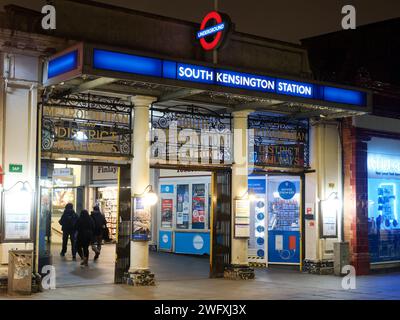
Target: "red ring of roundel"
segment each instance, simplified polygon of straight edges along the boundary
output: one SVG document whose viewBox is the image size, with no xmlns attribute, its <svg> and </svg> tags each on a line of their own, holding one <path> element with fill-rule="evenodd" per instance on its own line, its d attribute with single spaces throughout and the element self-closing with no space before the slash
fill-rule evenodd
<svg viewBox="0 0 400 320">
<path fill-rule="evenodd" d="M 204 37 L 200 39 L 200 43 L 205 50 L 212 50 L 218 45 L 220 40 L 221 40 L 222 35 L 222 31 L 218 31 L 213 41 L 209 42 L 207 42 Z M 200 31 L 204 29 L 207 23 L 210 19 L 212 19 L 216 20 L 217 24 L 218 24 L 222 23 L 222 19 L 221 15 L 217 12 L 216 11 L 212 11 L 205 16 L 202 22 L 200 27 Z"/>
</svg>

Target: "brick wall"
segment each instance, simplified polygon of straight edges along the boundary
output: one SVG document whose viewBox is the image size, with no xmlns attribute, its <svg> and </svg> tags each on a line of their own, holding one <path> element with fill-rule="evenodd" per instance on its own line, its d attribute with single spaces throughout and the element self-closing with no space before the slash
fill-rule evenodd
<svg viewBox="0 0 400 320">
<path fill-rule="evenodd" d="M 356 269 L 357 275 L 369 274 L 368 228 L 368 194 L 367 165 L 367 146 L 366 139 L 363 137 L 358 129 L 352 126 L 351 118 L 343 120 L 343 127 L 342 131 L 343 135 L 344 179 L 344 231 L 345 241 L 348 241 L 350 245 L 350 257 L 351 263 Z"/>
</svg>

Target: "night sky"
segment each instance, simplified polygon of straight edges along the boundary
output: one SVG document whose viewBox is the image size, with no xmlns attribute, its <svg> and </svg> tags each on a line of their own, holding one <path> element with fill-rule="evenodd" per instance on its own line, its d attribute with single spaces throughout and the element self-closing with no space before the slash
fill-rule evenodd
<svg viewBox="0 0 400 320">
<path fill-rule="evenodd" d="M 230 15 L 238 31 L 280 40 L 298 43 L 300 39 L 341 29 L 341 21 L 342 17 L 341 10 L 342 6 L 348 4 L 354 4 L 357 10 L 357 25 L 361 25 L 393 18 L 400 17 L 400 0 L 239 0 L 219 0 L 219 10 Z M 200 23 L 203 16 L 214 7 L 214 0 L 119 0 L 107 1 L 103 0 L 102 2 L 138 10 Z M 39 10 L 47 2 L 43 0 L 0 0 L 0 6 L 11 3 Z"/>
</svg>

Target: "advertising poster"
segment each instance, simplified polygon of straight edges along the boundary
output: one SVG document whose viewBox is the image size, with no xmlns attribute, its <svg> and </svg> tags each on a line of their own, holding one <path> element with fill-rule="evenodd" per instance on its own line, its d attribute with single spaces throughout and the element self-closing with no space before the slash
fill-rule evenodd
<svg viewBox="0 0 400 320">
<path fill-rule="evenodd" d="M 172 226 L 173 205 L 173 200 L 171 199 L 162 199 L 161 204 L 161 227 L 164 228 L 171 228 Z"/>
<path fill-rule="evenodd" d="M 195 229 L 203 229 L 205 225 L 205 184 L 194 184 L 193 186 L 192 209 L 192 228 Z"/>
<path fill-rule="evenodd" d="M 177 228 L 182 229 L 188 229 L 189 227 L 189 185 L 185 184 L 186 185 L 177 185 L 177 213 L 176 222 Z"/>
<path fill-rule="evenodd" d="M 151 213 L 148 207 L 145 206 L 144 202 L 144 198 L 140 197 L 135 197 L 137 198 L 133 198 L 133 206 L 132 229 L 132 240 L 137 241 L 146 241 L 150 240 L 151 222 Z"/>
<path fill-rule="evenodd" d="M 5 208 L 4 212 L 5 216 L 5 240 L 26 240 L 30 239 L 31 221 L 31 210 L 32 202 L 31 195 L 27 194 L 25 198 L 21 200 L 21 195 L 18 193 L 4 193 L 4 198 Z"/>
<path fill-rule="evenodd" d="M 71 188 L 56 188 L 54 189 L 53 190 L 53 197 L 52 202 L 53 214 L 57 214 L 61 216 L 65 208 L 66 204 L 71 203 L 75 206 L 75 189 Z"/>
</svg>

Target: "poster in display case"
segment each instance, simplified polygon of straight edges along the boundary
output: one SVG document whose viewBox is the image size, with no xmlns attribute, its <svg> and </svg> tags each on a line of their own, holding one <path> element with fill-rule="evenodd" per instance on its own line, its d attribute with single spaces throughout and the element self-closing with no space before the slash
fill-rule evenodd
<svg viewBox="0 0 400 320">
<path fill-rule="evenodd" d="M 192 187 L 192 229 L 204 229 L 205 227 L 205 219 L 206 215 L 205 206 L 206 201 L 205 196 L 205 184 L 193 184 Z"/>
<path fill-rule="evenodd" d="M 135 197 L 131 199 L 133 203 L 132 208 L 133 208 L 132 217 L 132 241 L 150 241 L 151 223 L 151 213 L 149 209 L 145 204 L 144 197 Z"/>
<path fill-rule="evenodd" d="M 250 207 L 249 200 L 247 199 L 235 199 L 235 238 L 249 238 L 250 236 Z"/>
<path fill-rule="evenodd" d="M 177 185 L 177 196 L 176 217 L 176 227 L 179 229 L 189 229 L 189 187 L 188 183 L 183 185 Z"/>
<path fill-rule="evenodd" d="M 164 228 L 172 228 L 173 207 L 173 200 L 171 199 L 162 199 L 161 202 L 161 227 Z"/>
<path fill-rule="evenodd" d="M 4 218 L 4 225 L 3 240 L 8 241 L 16 241 L 31 240 L 31 226 L 33 202 L 33 195 L 30 193 L 22 194 L 19 192 L 4 192 L 2 201 L 3 205 Z"/>
</svg>

